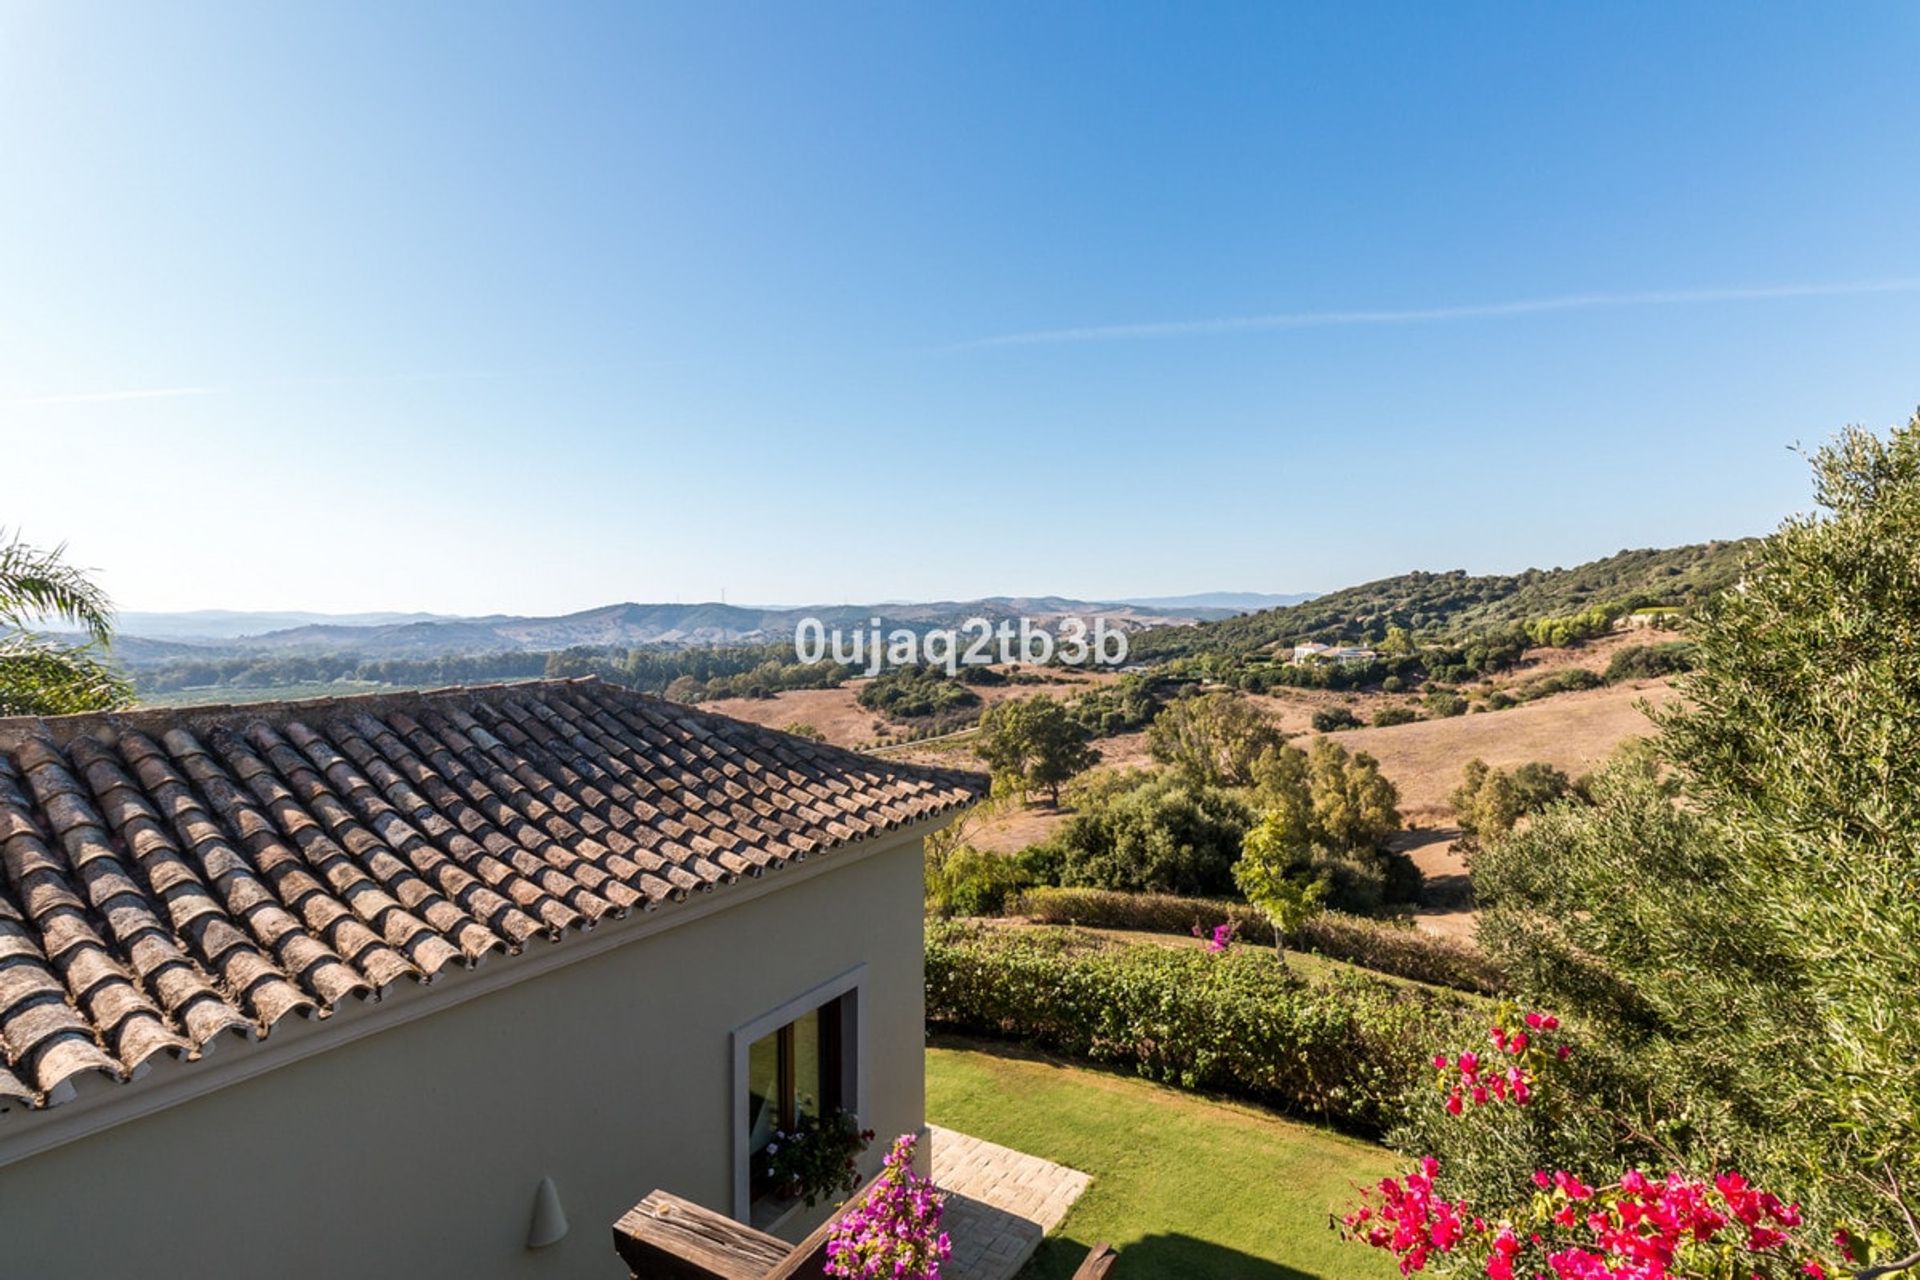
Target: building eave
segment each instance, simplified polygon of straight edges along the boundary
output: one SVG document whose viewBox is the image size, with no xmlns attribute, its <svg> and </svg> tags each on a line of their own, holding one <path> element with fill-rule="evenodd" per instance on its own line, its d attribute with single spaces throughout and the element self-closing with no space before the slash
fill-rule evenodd
<svg viewBox="0 0 1920 1280">
<path fill-rule="evenodd" d="M 959 806 L 877 835 L 843 844 L 760 875 L 644 913 L 638 911 L 527 949 L 518 956 L 492 956 L 469 968 L 446 971 L 429 983 L 401 982 L 380 997 L 345 1002 L 328 1018 L 289 1019 L 263 1038 L 221 1037 L 218 1051 L 190 1060 L 161 1056 L 133 1079 L 123 1083 L 92 1075 L 75 1082 L 75 1096 L 58 1106 L 44 1109 L 17 1108 L 0 1115 L 0 1168 L 434 1014 L 752 902 L 795 883 L 901 849 L 952 823 L 966 807 Z"/>
</svg>

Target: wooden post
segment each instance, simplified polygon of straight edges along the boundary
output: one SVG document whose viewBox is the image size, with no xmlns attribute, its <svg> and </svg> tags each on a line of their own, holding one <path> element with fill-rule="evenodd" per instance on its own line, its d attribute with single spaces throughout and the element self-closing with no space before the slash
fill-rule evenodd
<svg viewBox="0 0 1920 1280">
<path fill-rule="evenodd" d="M 613 1227 L 614 1247 L 638 1280 L 760 1280 L 787 1258 L 790 1247 L 782 1241 L 672 1194 L 657 1189 L 619 1219 Z"/>
<path fill-rule="evenodd" d="M 1106 1242 L 1097 1243 L 1074 1274 L 1071 1280 L 1105 1280 L 1113 1270 L 1118 1260 L 1118 1253 Z"/>
<path fill-rule="evenodd" d="M 825 1275 L 826 1245 L 840 1214 L 836 1211 L 796 1246 L 789 1244 L 670 1193 L 655 1189 L 613 1226 L 615 1248 L 637 1280 L 818 1280 Z M 878 1177 L 858 1190 L 848 1204 L 867 1196 Z"/>
</svg>

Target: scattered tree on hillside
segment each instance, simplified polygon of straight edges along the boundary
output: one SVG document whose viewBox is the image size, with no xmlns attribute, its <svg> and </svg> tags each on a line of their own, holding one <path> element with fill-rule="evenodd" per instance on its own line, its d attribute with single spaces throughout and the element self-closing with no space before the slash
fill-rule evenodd
<svg viewBox="0 0 1920 1280">
<path fill-rule="evenodd" d="M 1523 812 L 1520 798 L 1510 775 L 1503 770 L 1492 769 L 1482 760 L 1477 758 L 1469 761 L 1463 769 L 1461 782 L 1448 800 L 1463 833 L 1485 839 L 1496 838 L 1510 831 Z"/>
<path fill-rule="evenodd" d="M 1364 722 L 1349 708 L 1342 706 L 1317 709 L 1311 716 L 1311 726 L 1316 733 L 1328 733 L 1346 729 L 1362 727 Z"/>
<path fill-rule="evenodd" d="M 1021 789 L 1038 788 L 1047 790 L 1051 803 L 1057 807 L 1061 785 L 1098 762 L 1101 753 L 1089 746 L 1091 731 L 1060 703 L 1044 694 L 1027 699 L 1007 700 L 989 708 L 980 718 L 981 737 L 975 751 L 997 775 L 1016 780 Z"/>
<path fill-rule="evenodd" d="M 1525 625 L 1527 636 L 1540 646 L 1560 648 L 1580 643 L 1611 631 L 1616 621 L 1628 611 L 1626 605 L 1614 603 L 1593 606 L 1573 614 L 1529 620 Z"/>
<path fill-rule="evenodd" d="M 0 530 L 0 715 L 53 715 L 115 708 L 131 701 L 131 684 L 104 660 L 113 632 L 113 608 L 105 593 L 82 572 L 64 562 L 64 546 L 45 552 L 16 538 L 6 542 Z M 81 629 L 88 638 L 84 644 L 65 644 L 34 634 L 33 627 L 61 621 Z"/>
<path fill-rule="evenodd" d="M 1383 849 L 1386 838 L 1400 826 L 1396 790 L 1369 754 L 1348 752 L 1332 740 L 1321 738 L 1307 751 L 1284 745 L 1265 751 L 1254 767 L 1255 785 L 1248 794 L 1268 833 L 1262 839 L 1276 843 L 1262 852 L 1263 868 L 1256 873 L 1268 884 L 1276 877 L 1296 877 L 1301 865 L 1327 884 L 1317 897 L 1347 910 L 1374 911 L 1405 888 L 1394 880 L 1406 874 Z"/>
<path fill-rule="evenodd" d="M 1543 762 L 1527 762 L 1510 771 L 1490 767 L 1478 757 L 1464 766 L 1461 783 L 1448 798 L 1462 831 L 1483 840 L 1497 839 L 1511 831 L 1521 816 L 1536 813 L 1569 794 L 1572 786 L 1566 773 Z"/>
<path fill-rule="evenodd" d="M 1377 760 L 1365 752 L 1351 753 L 1336 743 L 1322 738 L 1314 743 L 1307 756 L 1307 780 L 1320 840 L 1336 851 L 1377 849 L 1401 824 L 1397 788 L 1380 772 Z"/>
<path fill-rule="evenodd" d="M 1245 786 L 1254 783 L 1254 767 L 1264 751 L 1283 745 L 1284 735 L 1251 701 L 1237 694 L 1223 691 L 1178 698 L 1161 711 L 1148 729 L 1148 747 L 1154 759 L 1168 765 L 1194 786 Z"/>
</svg>

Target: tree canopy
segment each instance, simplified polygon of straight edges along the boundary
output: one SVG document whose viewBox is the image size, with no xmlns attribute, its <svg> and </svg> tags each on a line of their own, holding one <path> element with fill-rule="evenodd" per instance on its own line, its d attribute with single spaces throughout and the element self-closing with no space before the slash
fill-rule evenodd
<svg viewBox="0 0 1920 1280">
<path fill-rule="evenodd" d="M 1088 745 L 1093 732 L 1063 704 L 1044 694 L 1027 699 L 1007 700 L 987 709 L 980 718 L 981 737 L 976 751 L 996 774 L 1015 781 L 1021 789 L 1035 788 L 1047 790 L 1054 805 L 1058 805 L 1060 785 L 1099 761 L 1100 753 Z"/>
<path fill-rule="evenodd" d="M 1196 786 L 1252 786 L 1256 764 L 1263 752 L 1282 745 L 1285 735 L 1250 700 L 1234 692 L 1218 691 L 1179 698 L 1168 704 L 1153 721 L 1148 730 L 1148 746 L 1153 757 Z"/>
<path fill-rule="evenodd" d="M 1851 428 L 1812 457 L 1819 512 L 1790 520 L 1764 544 L 1740 585 L 1702 608 L 1691 629 L 1693 671 L 1680 679 L 1684 700 L 1659 714 L 1653 747 L 1605 770 L 1592 784 L 1593 806 L 1559 805 L 1474 858 L 1474 881 L 1487 909 L 1480 936 L 1531 1000 L 1573 1013 L 1594 1038 L 1616 1048 L 1611 1080 L 1592 1086 L 1608 1110 L 1593 1156 L 1669 1155 L 1699 1168 L 1738 1167 L 1804 1202 L 1810 1223 L 1880 1241 L 1880 1256 L 1920 1251 L 1920 853 L 1920 415 L 1885 438 Z"/>
</svg>

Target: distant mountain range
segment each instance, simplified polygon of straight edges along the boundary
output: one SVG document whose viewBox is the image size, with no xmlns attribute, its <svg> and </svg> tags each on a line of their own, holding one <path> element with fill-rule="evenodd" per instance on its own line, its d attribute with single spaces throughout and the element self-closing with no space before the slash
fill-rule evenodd
<svg viewBox="0 0 1920 1280">
<path fill-rule="evenodd" d="M 1166 597 L 1122 598 L 1121 603 L 1156 609 L 1224 611 L 1228 614 L 1246 613 L 1303 603 L 1315 599 L 1315 593 L 1274 594 L 1242 592 L 1214 592 Z"/>
<path fill-rule="evenodd" d="M 116 623 L 121 634 L 157 640 L 193 641 L 224 640 L 314 625 L 381 627 L 407 623 L 449 620 L 450 616 L 425 613 L 374 612 L 353 614 L 331 614 L 299 611 L 253 612 L 208 609 L 182 612 L 121 612 Z"/>
<path fill-rule="evenodd" d="M 817 616 L 829 630 L 868 627 L 876 617 L 883 628 L 959 628 L 972 616 L 994 622 L 1026 616 L 1046 625 L 1070 617 L 1104 617 L 1109 624 L 1130 630 L 1224 619 L 1246 611 L 1311 598 L 1240 593 L 1215 593 L 1188 597 L 1098 602 L 1059 597 L 994 597 L 975 600 L 795 608 L 764 608 L 707 602 L 694 604 L 620 603 L 558 616 L 495 615 L 464 617 L 418 613 L 327 614 L 291 611 L 254 613 L 216 610 L 177 613 L 131 612 L 120 615 L 116 655 L 132 663 L 204 654 L 353 652 L 371 657 L 427 657 L 462 654 L 548 651 L 578 646 L 727 645 L 790 641 L 800 620 Z"/>
</svg>

